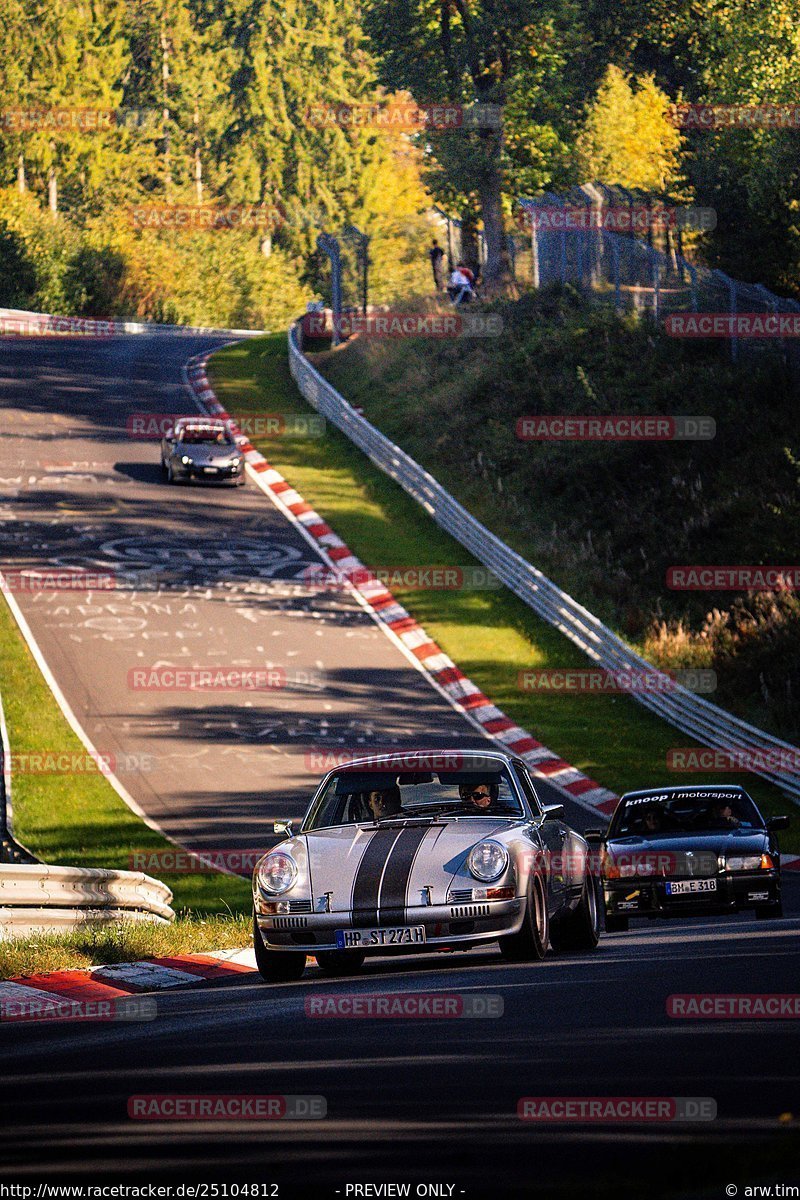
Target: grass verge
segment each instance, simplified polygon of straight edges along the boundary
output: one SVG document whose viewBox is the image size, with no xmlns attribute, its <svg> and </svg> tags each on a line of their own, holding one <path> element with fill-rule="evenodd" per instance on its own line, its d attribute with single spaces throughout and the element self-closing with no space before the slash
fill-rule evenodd
<svg viewBox="0 0 800 1200">
<path fill-rule="evenodd" d="M 394 593 L 451 657 L 510 717 L 578 768 L 617 792 L 652 784 L 695 782 L 701 777 L 666 770 L 667 751 L 690 741 L 625 696 L 527 693 L 518 687 L 518 672 L 532 668 L 586 667 L 587 661 L 574 646 L 507 591 L 426 591 L 397 587 Z M 340 433 L 331 427 L 320 439 L 284 436 L 256 441 L 257 446 L 331 525 L 365 564 L 372 568 L 397 566 L 474 565 L 469 555 Z M 228 347 L 211 358 L 209 374 L 219 399 L 233 416 L 263 416 L 267 413 L 309 413 L 289 374 L 285 335 L 272 335 Z M 787 812 L 792 806 L 776 789 L 749 775 L 730 775 L 725 780 L 744 783 L 767 813 Z M 800 832 L 795 828 L 783 836 L 783 849 L 800 850 Z"/>
<path fill-rule="evenodd" d="M 315 360 L 330 382 L 374 424 L 430 472 L 478 519 L 655 663 L 667 667 L 713 668 L 717 677 L 716 701 L 754 724 L 794 743 L 800 740 L 800 599 L 794 589 L 754 592 L 682 588 L 670 575 L 671 568 L 710 564 L 772 565 L 793 564 L 800 535 L 800 444 L 797 437 L 797 393 L 779 354 L 741 344 L 740 363 L 731 363 L 727 348 L 714 340 L 671 338 L 648 320 L 616 313 L 566 287 L 525 294 L 519 301 L 496 304 L 492 315 L 503 323 L 503 337 L 361 337 Z M 650 416 L 712 421 L 711 437 L 645 440 L 543 440 L 536 417 Z"/>
<path fill-rule="evenodd" d="M 15 836 L 43 861 L 63 865 L 130 869 L 133 850 L 156 853 L 175 849 L 166 839 L 146 826 L 126 805 L 101 772 L 76 775 L 50 774 L 12 773 L 13 823 Z M 39 670 L 4 599 L 0 603 L 0 684 L 12 755 L 54 752 L 85 753 L 79 740 L 71 730 Z M 217 872 L 158 875 L 173 890 L 175 911 L 190 910 L 195 914 L 220 913 L 246 913 L 250 907 L 249 881 Z"/>
<path fill-rule="evenodd" d="M 251 941 L 251 918 L 242 914 L 226 916 L 181 917 L 171 926 L 154 922 L 122 922 L 107 926 L 89 926 L 84 930 L 50 934 L 36 934 L 0 942 L 0 980 L 67 969 L 72 970 L 159 957 L 246 947 Z"/>
</svg>

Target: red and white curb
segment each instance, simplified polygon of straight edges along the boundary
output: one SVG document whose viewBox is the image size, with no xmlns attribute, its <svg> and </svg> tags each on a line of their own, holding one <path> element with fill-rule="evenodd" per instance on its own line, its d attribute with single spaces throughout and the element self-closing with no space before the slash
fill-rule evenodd
<svg viewBox="0 0 800 1200">
<path fill-rule="evenodd" d="M 133 996 L 201 984 L 243 975 L 252 975 L 256 969 L 253 949 L 242 949 L 183 955 L 110 965 L 81 970 L 67 970 L 0 981 L 0 1024 L 12 1021 L 100 1019 L 136 1019 L 137 1010 L 128 1008 L 126 1002 Z M 148 1019 L 147 1009 L 139 1011 L 139 1019 Z"/>
<path fill-rule="evenodd" d="M 487 698 L 429 636 L 379 579 L 372 575 L 324 520 L 244 436 L 239 434 L 240 448 L 260 488 L 299 529 L 332 567 L 353 581 L 352 589 L 382 627 L 398 642 L 415 664 L 462 715 L 507 750 L 522 758 L 533 774 L 553 785 L 567 798 L 593 813 L 608 814 L 616 807 L 618 796 L 572 766 L 517 725 Z M 192 358 L 186 368 L 187 384 L 199 408 L 206 413 L 236 423 L 219 402 L 210 384 L 206 369 L 210 353 Z"/>
</svg>

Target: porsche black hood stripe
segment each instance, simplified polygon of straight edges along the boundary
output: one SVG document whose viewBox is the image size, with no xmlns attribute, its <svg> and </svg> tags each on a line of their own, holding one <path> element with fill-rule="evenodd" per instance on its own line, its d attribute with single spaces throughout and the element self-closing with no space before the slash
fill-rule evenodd
<svg viewBox="0 0 800 1200">
<path fill-rule="evenodd" d="M 387 860 L 396 841 L 401 834 L 397 829 L 385 828 L 376 830 L 368 844 L 357 869 L 353 885 L 352 904 L 353 915 L 352 919 L 355 926 L 367 927 L 378 926 L 378 896 Z"/>
<path fill-rule="evenodd" d="M 404 829 L 390 854 L 380 891 L 379 916 L 379 925 L 399 925 L 404 923 L 408 888 L 411 872 L 416 855 L 431 827 L 427 826 Z"/>
</svg>

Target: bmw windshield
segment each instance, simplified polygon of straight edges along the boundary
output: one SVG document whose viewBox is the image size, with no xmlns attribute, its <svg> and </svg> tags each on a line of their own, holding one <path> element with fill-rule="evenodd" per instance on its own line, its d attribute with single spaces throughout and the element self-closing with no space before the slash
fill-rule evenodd
<svg viewBox="0 0 800 1200">
<path fill-rule="evenodd" d="M 734 790 L 701 789 L 628 796 L 616 811 L 609 830 L 609 837 L 632 835 L 641 837 L 722 832 L 740 829 L 764 829 L 764 821 L 747 793 Z"/>
</svg>

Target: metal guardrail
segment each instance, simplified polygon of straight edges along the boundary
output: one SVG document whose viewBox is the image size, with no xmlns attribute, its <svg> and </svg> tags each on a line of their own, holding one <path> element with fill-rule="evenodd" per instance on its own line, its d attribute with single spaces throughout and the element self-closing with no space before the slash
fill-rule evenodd
<svg viewBox="0 0 800 1200">
<path fill-rule="evenodd" d="M 175 325 L 127 320 L 64 316 L 40 313 L 27 310 L 0 308 L 0 322 L 7 322 L 6 329 L 0 323 L 0 337 L 19 335 L 66 336 L 72 334 L 79 336 L 108 336 L 126 334 L 162 334 L 192 336 L 203 336 L 207 335 L 255 337 L 271 331 L 263 330 Z"/>
<path fill-rule="evenodd" d="M 27 929 L 62 929 L 91 923 L 124 919 L 140 920 L 151 919 L 164 923 L 173 922 L 175 915 L 171 907 L 172 892 L 165 884 L 141 872 L 42 864 L 5 863 L 0 865 L 0 937 L 17 935 Z"/>
<path fill-rule="evenodd" d="M 610 671 L 646 671 L 651 677 L 655 669 L 593 615 L 473 517 L 427 471 L 356 412 L 308 361 L 302 352 L 302 333 L 295 323 L 288 333 L 290 371 L 306 401 L 335 425 L 381 469 L 423 507 L 441 528 L 451 535 L 529 607 L 581 649 L 594 662 Z M 783 789 L 794 801 L 800 801 L 800 749 L 752 726 L 664 676 L 662 691 L 633 690 L 631 694 L 641 704 L 701 744 L 735 755 L 746 755 L 751 770 Z"/>
<path fill-rule="evenodd" d="M 21 906 L 36 907 L 53 906 L 83 908 L 112 907 L 150 912 L 167 920 L 172 918 L 171 902 L 172 892 L 165 884 L 142 872 L 54 865 L 39 863 L 35 864 L 0 864 L 0 908 Z"/>
</svg>

